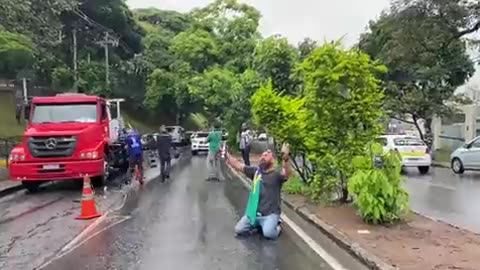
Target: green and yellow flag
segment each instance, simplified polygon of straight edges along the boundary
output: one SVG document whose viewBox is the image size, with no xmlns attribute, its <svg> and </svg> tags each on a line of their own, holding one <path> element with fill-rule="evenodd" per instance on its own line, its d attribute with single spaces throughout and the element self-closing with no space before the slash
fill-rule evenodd
<svg viewBox="0 0 480 270">
<path fill-rule="evenodd" d="M 260 196 L 261 187 L 262 175 L 259 169 L 255 174 L 250 192 L 246 210 L 246 214 L 249 219 L 252 226 L 256 226 L 257 217 L 257 213 Z"/>
</svg>

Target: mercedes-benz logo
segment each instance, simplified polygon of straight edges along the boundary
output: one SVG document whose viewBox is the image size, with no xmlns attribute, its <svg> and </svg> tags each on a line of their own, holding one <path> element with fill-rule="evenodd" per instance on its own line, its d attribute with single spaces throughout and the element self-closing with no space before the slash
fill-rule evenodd
<svg viewBox="0 0 480 270">
<path fill-rule="evenodd" d="M 57 140 L 53 138 L 50 138 L 46 140 L 45 143 L 46 148 L 51 150 L 56 148 L 57 144 Z"/>
</svg>

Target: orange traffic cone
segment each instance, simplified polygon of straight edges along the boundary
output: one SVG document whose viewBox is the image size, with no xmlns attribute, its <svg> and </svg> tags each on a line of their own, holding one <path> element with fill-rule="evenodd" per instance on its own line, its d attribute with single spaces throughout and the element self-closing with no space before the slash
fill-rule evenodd
<svg viewBox="0 0 480 270">
<path fill-rule="evenodd" d="M 94 198 L 94 193 L 92 189 L 91 184 L 90 178 L 86 174 L 84 177 L 83 194 L 82 193 L 81 209 L 81 214 L 75 219 L 79 219 L 84 220 L 96 218 L 100 216 L 102 215 L 98 213 L 96 209 L 96 204 Z"/>
</svg>

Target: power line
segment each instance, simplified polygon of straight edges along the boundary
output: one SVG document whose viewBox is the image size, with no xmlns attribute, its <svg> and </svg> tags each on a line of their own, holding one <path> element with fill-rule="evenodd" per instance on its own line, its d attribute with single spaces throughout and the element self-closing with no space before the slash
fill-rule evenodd
<svg viewBox="0 0 480 270">
<path fill-rule="evenodd" d="M 97 27 L 101 29 L 106 32 L 110 32 L 118 41 L 120 46 L 121 47 L 126 51 L 130 53 L 135 53 L 135 51 L 126 43 L 121 39 L 121 35 L 117 34 L 114 30 L 103 25 L 99 23 L 92 19 L 81 10 L 78 7 L 69 5 L 66 1 L 63 1 L 63 3 L 70 7 L 72 12 L 79 17 L 85 21 L 89 24 Z"/>
</svg>

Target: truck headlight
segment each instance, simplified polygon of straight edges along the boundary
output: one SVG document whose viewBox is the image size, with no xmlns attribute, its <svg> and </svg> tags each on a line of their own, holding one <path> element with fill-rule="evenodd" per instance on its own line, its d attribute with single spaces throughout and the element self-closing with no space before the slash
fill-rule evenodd
<svg viewBox="0 0 480 270">
<path fill-rule="evenodd" d="M 89 151 L 87 152 L 83 152 L 80 154 L 80 158 L 85 159 L 97 159 L 99 155 L 98 156 L 98 151 Z"/>
<path fill-rule="evenodd" d="M 10 155 L 10 156 L 9 160 L 14 162 L 18 161 L 22 161 L 25 160 L 25 155 L 23 154 L 14 154 Z"/>
</svg>

